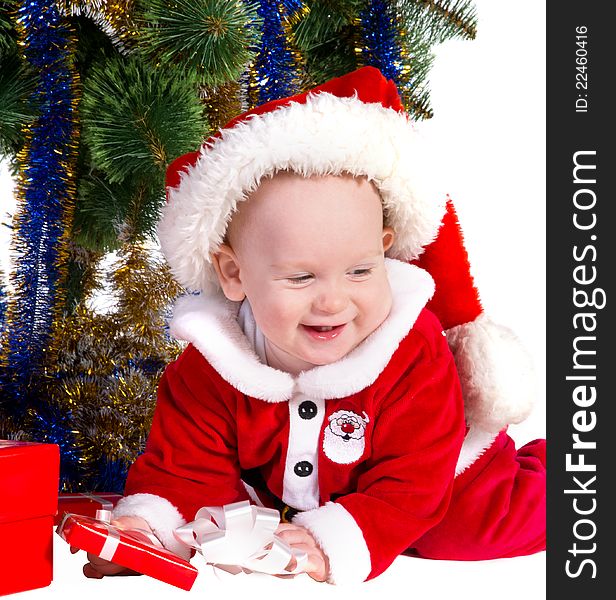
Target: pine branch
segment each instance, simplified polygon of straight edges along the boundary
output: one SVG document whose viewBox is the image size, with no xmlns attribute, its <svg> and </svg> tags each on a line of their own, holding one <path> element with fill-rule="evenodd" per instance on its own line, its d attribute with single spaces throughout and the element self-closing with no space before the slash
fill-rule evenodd
<svg viewBox="0 0 616 600">
<path fill-rule="evenodd" d="M 133 186 L 129 185 L 107 182 L 101 172 L 94 172 L 82 177 L 79 183 L 78 196 L 73 229 L 73 240 L 82 247 L 92 251 L 108 252 L 115 250 L 119 247 L 118 236 L 118 229 L 121 222 L 125 219 L 131 199 Z"/>
<path fill-rule="evenodd" d="M 403 55 L 410 71 L 404 76 L 399 88 L 401 97 L 406 110 L 415 120 L 424 120 L 433 117 L 433 112 L 430 106 L 429 92 L 427 88 L 427 77 L 435 59 L 428 46 L 418 41 L 411 43 L 403 41 Z"/>
<path fill-rule="evenodd" d="M 299 48 L 305 52 L 309 52 L 321 45 L 331 45 L 342 31 L 354 23 L 360 11 L 365 6 L 365 0 L 312 0 L 305 3 L 309 10 L 307 15 L 297 23 L 293 30 L 295 42 Z"/>
<path fill-rule="evenodd" d="M 23 144 L 23 128 L 35 117 L 35 111 L 28 101 L 32 94 L 35 86 L 35 80 L 26 62 L 20 59 L 16 52 L 10 51 L 0 55 L 0 154 L 7 155 L 14 155 Z"/>
<path fill-rule="evenodd" d="M 17 9 L 17 0 L 4 0 L 0 2 L 0 59 L 3 53 L 12 52 L 16 50 L 16 37 L 12 21 L 12 19 Z"/>
<path fill-rule="evenodd" d="M 103 32 L 95 22 L 88 18 L 83 16 L 74 16 L 71 19 L 75 27 L 77 40 L 76 49 L 76 65 L 83 81 L 89 74 L 90 70 L 94 65 L 99 64 L 103 61 L 112 59 L 119 54 L 107 35 Z"/>
<path fill-rule="evenodd" d="M 166 166 L 174 158 L 199 146 L 207 129 L 198 93 L 197 81 L 194 73 L 181 75 L 174 69 L 153 68 L 134 55 L 128 58 L 108 60 L 92 68 L 90 75 L 84 83 L 82 109 L 84 138 L 89 146 L 94 167 L 103 171 L 110 183 L 120 183 L 130 178 L 145 179 L 162 183 Z"/>
<path fill-rule="evenodd" d="M 416 120 L 426 120 L 433 117 L 433 111 L 430 105 L 429 91 L 426 89 L 419 89 L 407 94 L 403 93 L 402 95 L 404 104 L 408 113 L 409 112 Z"/>
<path fill-rule="evenodd" d="M 55 0 L 61 14 L 74 17 L 79 15 L 96 25 L 100 32 L 104 32 L 106 39 L 114 45 L 121 53 L 126 54 L 134 48 L 137 34 L 132 16 L 134 12 L 134 0 L 126 0 L 119 2 L 108 0 Z"/>
<path fill-rule="evenodd" d="M 356 46 L 355 39 L 355 33 L 352 27 L 348 27 L 341 31 L 339 37 L 314 47 L 307 55 L 306 63 L 309 76 L 317 85 L 321 84 L 333 78 L 338 77 L 353 71 L 359 67 L 355 50 Z"/>
<path fill-rule="evenodd" d="M 183 69 L 192 68 L 200 74 L 200 82 L 208 86 L 216 86 L 238 79 L 248 64 L 255 56 L 255 49 L 259 45 L 261 21 L 258 16 L 256 5 L 250 1 L 230 2 L 226 0 L 144 0 L 142 13 L 138 20 L 141 32 L 142 49 L 155 61 L 178 65 Z"/>
<path fill-rule="evenodd" d="M 67 290 L 66 311 L 67 314 L 73 314 L 79 305 L 89 299 L 94 291 L 100 289 L 101 283 L 100 261 L 103 256 L 103 252 L 97 252 L 88 250 L 72 242 L 70 248 L 70 258 L 66 286 Z"/>
<path fill-rule="evenodd" d="M 432 44 L 441 43 L 448 39 L 458 38 L 467 39 L 472 39 L 476 38 L 477 22 L 475 8 L 470 0 L 399 0 L 399 7 L 400 13 L 409 28 L 415 28 L 422 31 L 427 40 Z"/>
<path fill-rule="evenodd" d="M 156 225 L 160 217 L 160 208 L 164 201 L 165 195 L 163 181 L 158 182 L 147 180 L 141 180 L 132 192 L 131 204 L 127 213 L 126 223 L 129 227 L 131 236 L 126 239 L 132 243 L 142 242 L 145 238 L 154 238 Z"/>
<path fill-rule="evenodd" d="M 156 224 L 160 216 L 160 207 L 164 201 L 164 187 L 162 181 L 136 178 L 120 183 L 112 183 L 106 180 L 100 171 L 82 177 L 79 187 L 78 204 L 76 209 L 73 233 L 73 240 L 85 249 L 96 252 L 110 252 L 118 249 L 121 244 L 119 237 L 124 223 L 130 222 L 131 241 L 139 241 L 154 237 Z"/>
</svg>

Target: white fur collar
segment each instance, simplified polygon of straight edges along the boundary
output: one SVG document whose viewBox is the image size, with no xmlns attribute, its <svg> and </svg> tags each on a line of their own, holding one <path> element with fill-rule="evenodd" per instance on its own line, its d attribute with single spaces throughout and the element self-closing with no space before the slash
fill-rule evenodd
<svg viewBox="0 0 616 600">
<path fill-rule="evenodd" d="M 434 293 L 434 282 L 426 271 L 398 260 L 386 259 L 386 266 L 392 291 L 393 302 L 390 314 L 380 327 L 350 353 L 338 361 L 302 372 L 296 377 L 261 363 L 237 322 L 239 303 L 227 301 L 220 293 L 197 296 L 184 296 L 178 300 L 170 326 L 173 337 L 192 343 L 225 380 L 242 393 L 270 402 L 288 401 L 297 391 L 318 399 L 342 398 L 356 393 L 372 384 L 384 369 L 401 341 L 412 327 L 420 312 Z"/>
</svg>

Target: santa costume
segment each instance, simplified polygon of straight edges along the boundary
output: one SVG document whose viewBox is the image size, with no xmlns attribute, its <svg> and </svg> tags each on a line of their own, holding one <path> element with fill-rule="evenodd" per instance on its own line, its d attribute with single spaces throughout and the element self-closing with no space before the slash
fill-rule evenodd
<svg viewBox="0 0 616 600">
<path fill-rule="evenodd" d="M 167 548 L 184 553 L 172 530 L 194 518 L 197 509 L 246 499 L 281 509 L 296 524 L 307 527 L 328 557 L 331 583 L 361 581 L 380 575 L 402 551 L 430 558 L 474 560 L 528 554 L 545 548 L 545 440 L 537 440 L 517 450 L 506 432 L 507 424 L 523 421 L 532 406 L 532 368 L 513 333 L 491 322 L 483 313 L 473 281 L 453 205 L 424 178 L 427 158 L 418 129 L 407 118 L 394 84 L 368 66 L 295 97 L 273 101 L 237 117 L 199 149 L 171 163 L 167 175 L 168 200 L 158 230 L 162 248 L 176 280 L 194 293 L 178 300 L 171 324 L 172 335 L 189 343 L 182 355 L 167 368 L 160 382 L 158 402 L 146 448 L 130 469 L 124 494 L 113 514 L 143 516 Z M 209 255 L 222 243 L 233 212 L 263 178 L 285 169 L 307 176 L 351 174 L 372 180 L 382 197 L 385 223 L 395 230 L 395 243 L 387 253 L 386 265 L 393 296 L 392 310 L 383 324 L 341 360 L 294 375 L 267 366 L 261 333 L 248 304 L 227 301 L 219 288 Z"/>
</svg>

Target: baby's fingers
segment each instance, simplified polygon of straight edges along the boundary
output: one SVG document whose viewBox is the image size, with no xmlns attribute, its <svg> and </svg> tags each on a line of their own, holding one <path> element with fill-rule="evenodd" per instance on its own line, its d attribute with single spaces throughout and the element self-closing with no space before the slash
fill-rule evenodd
<svg viewBox="0 0 616 600">
<path fill-rule="evenodd" d="M 83 572 L 86 577 L 95 578 L 99 579 L 105 576 L 124 575 L 137 575 L 138 573 L 122 566 L 103 559 L 94 554 L 88 553 L 87 557 L 89 562 L 83 567 Z"/>
<path fill-rule="evenodd" d="M 293 547 L 297 546 L 299 544 L 310 545 L 315 546 L 315 542 L 313 536 L 305 528 L 296 526 L 289 524 L 281 524 L 275 533 L 278 537 L 289 545 Z"/>
<path fill-rule="evenodd" d="M 306 573 L 313 579 L 320 582 L 326 581 L 328 573 L 328 564 L 326 559 L 322 553 L 311 544 L 296 544 L 292 547 L 297 551 L 304 552 L 307 558 L 302 566 L 301 571 Z M 295 557 L 293 558 L 285 570 L 291 571 L 296 568 L 297 564 Z"/>
<path fill-rule="evenodd" d="M 90 563 L 86 563 L 83 567 L 83 574 L 88 578 L 102 579 L 105 575 L 99 571 Z"/>
</svg>

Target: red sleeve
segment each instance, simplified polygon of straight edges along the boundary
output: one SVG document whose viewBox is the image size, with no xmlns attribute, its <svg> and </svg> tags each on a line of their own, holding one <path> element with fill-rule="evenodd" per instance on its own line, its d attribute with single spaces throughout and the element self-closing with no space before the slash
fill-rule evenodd
<svg viewBox="0 0 616 600">
<path fill-rule="evenodd" d="M 368 469 L 361 477 L 357 492 L 341 498 L 339 502 L 353 517 L 362 531 L 370 553 L 372 568 L 369 578 L 375 577 L 384 571 L 400 553 L 409 547 L 424 533 L 442 519 L 447 509 L 453 485 L 455 468 L 465 431 L 463 407 L 457 373 L 452 356 L 442 356 L 417 368 L 409 378 L 409 386 L 402 395 L 382 410 L 375 425 L 372 443 L 373 452 Z"/>
<path fill-rule="evenodd" d="M 463 402 L 456 368 L 445 338 L 439 326 L 432 334 L 432 339 L 426 340 L 416 332 L 409 335 L 395 354 L 399 357 L 401 352 L 411 356 L 408 369 L 392 389 L 375 391 L 386 395 L 376 416 L 372 436 L 372 453 L 359 480 L 357 490 L 313 511 L 299 515 L 293 520 L 312 531 L 329 557 L 332 579 L 336 583 L 346 580 L 373 578 L 383 572 L 399 554 L 409 547 L 424 533 L 442 519 L 447 509 L 453 485 L 455 468 L 465 433 Z M 328 533 L 334 515 L 341 526 L 336 532 Z M 418 353 L 405 348 L 409 344 L 422 346 Z"/>
<path fill-rule="evenodd" d="M 126 495 L 141 493 L 153 494 L 170 501 L 187 521 L 192 520 L 197 510 L 203 506 L 217 506 L 249 498 L 241 482 L 237 448 L 235 410 L 235 391 L 224 383 L 213 369 L 193 346 L 188 346 L 178 360 L 168 366 L 160 380 L 157 403 L 152 425 L 144 453 L 138 457 L 129 470 L 125 491 Z"/>
</svg>

